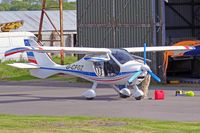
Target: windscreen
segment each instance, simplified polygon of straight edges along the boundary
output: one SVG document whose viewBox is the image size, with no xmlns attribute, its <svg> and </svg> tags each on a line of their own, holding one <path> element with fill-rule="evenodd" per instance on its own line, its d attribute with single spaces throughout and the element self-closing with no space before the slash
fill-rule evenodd
<svg viewBox="0 0 200 133">
<path fill-rule="evenodd" d="M 134 59 L 127 51 L 120 49 L 112 49 L 111 52 L 112 50 L 112 54 L 121 64 L 125 64 L 125 63 Z"/>
</svg>

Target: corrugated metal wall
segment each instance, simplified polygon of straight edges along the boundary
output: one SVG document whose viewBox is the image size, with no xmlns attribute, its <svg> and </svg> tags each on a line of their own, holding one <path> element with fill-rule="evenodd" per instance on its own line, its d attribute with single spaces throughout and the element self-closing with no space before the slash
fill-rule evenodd
<svg viewBox="0 0 200 133">
<path fill-rule="evenodd" d="M 79 46 L 108 47 L 117 48 L 122 47 L 143 46 L 143 43 L 146 42 L 150 45 L 153 45 L 153 41 L 152 36 L 153 32 L 152 27 L 153 23 L 152 18 L 152 0 L 78 0 L 78 17 L 77 21 L 78 25 L 78 42 Z"/>
<path fill-rule="evenodd" d="M 163 32 L 156 29 L 162 24 L 156 22 L 156 12 L 159 11 L 156 7 L 158 4 L 159 6 L 165 1 L 161 0 L 77 0 L 77 12 L 78 42 L 78 46 L 97 47 L 115 48 L 130 47 L 142 47 L 145 41 L 149 45 L 147 46 L 164 45 L 161 39 L 155 37 Z M 147 58 L 152 59 L 152 63 L 150 64 L 153 70 L 157 72 L 157 63 L 158 61 L 155 53 L 148 53 Z M 139 54 L 143 56 L 143 53 Z M 158 57 L 162 60 L 160 56 Z"/>
</svg>

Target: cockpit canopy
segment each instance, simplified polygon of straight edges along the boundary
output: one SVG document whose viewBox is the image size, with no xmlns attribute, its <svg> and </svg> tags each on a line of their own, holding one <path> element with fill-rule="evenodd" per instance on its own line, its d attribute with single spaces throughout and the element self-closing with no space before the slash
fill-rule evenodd
<svg viewBox="0 0 200 133">
<path fill-rule="evenodd" d="M 95 72 L 98 77 L 112 77 L 117 76 L 120 72 L 120 67 L 118 63 L 123 64 L 124 64 L 130 61 L 134 60 L 134 57 L 125 50 L 121 49 L 111 49 L 111 54 L 112 54 L 111 58 L 109 55 L 88 55 L 83 59 L 88 60 L 93 62 Z M 117 59 L 117 63 L 116 61 Z"/>
<path fill-rule="evenodd" d="M 112 55 L 117 59 L 119 63 L 124 64 L 128 62 L 129 61 L 133 60 L 135 58 L 125 50 L 121 49 L 111 49 Z"/>
</svg>

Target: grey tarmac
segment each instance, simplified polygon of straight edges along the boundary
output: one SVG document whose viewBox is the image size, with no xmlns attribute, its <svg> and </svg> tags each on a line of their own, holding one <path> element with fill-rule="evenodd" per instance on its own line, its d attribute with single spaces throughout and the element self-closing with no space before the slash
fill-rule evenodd
<svg viewBox="0 0 200 133">
<path fill-rule="evenodd" d="M 60 116 L 86 116 L 109 117 L 138 118 L 158 120 L 181 121 L 193 121 L 200 122 L 200 88 L 196 87 L 167 87 L 151 86 L 149 96 L 153 100 L 145 99 L 138 101 L 132 97 L 125 99 L 121 99 L 116 93 L 113 89 L 108 86 L 98 86 L 97 91 L 97 97 L 93 100 L 86 100 L 80 95 L 85 91 L 90 88 L 91 88 L 91 84 L 79 83 L 68 83 L 64 81 L 54 81 L 48 80 L 42 81 L 38 81 L 12 82 L 0 82 L 0 114 L 30 115 L 37 115 Z M 175 96 L 175 92 L 177 89 L 186 90 L 193 90 L 197 94 L 193 97 L 181 96 Z M 154 100 L 154 89 L 160 89 L 164 90 L 165 94 L 165 100 Z"/>
</svg>

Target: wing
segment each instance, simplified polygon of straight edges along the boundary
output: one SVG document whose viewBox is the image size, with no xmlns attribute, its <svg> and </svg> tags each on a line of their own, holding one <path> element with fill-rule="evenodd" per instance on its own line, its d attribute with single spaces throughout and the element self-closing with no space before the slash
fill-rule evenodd
<svg viewBox="0 0 200 133">
<path fill-rule="evenodd" d="M 88 54 L 92 53 L 96 54 L 94 53 L 99 54 L 104 54 L 112 52 L 109 50 L 111 49 L 103 48 L 98 48 L 82 47 L 40 47 L 35 51 L 44 52 L 63 52 L 68 53 L 83 54 Z"/>
<path fill-rule="evenodd" d="M 20 47 L 11 49 L 5 52 L 4 55 L 6 56 L 10 56 L 10 55 L 22 52 L 27 52 L 31 51 L 36 52 L 41 52 L 54 53 L 58 52 L 80 54 L 104 54 L 111 53 L 110 49 L 104 48 L 95 48 L 83 47 L 85 48 L 79 47 L 43 47 L 39 46 L 37 47 L 23 46 L 25 47 Z"/>
<path fill-rule="evenodd" d="M 193 50 L 196 48 L 192 46 L 158 46 L 156 47 L 146 47 L 146 51 L 148 52 L 152 52 L 167 51 L 186 51 Z M 144 51 L 144 47 L 135 47 L 133 48 L 123 48 L 126 50 L 131 53 L 145 52 Z"/>
</svg>

